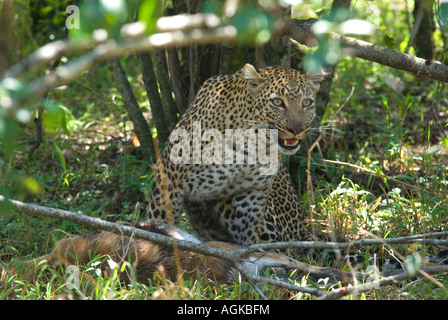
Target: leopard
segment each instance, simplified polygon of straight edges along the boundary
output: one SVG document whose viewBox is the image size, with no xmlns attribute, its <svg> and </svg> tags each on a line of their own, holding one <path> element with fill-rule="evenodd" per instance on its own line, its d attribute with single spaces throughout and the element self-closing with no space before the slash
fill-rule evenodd
<svg viewBox="0 0 448 320">
<path fill-rule="evenodd" d="M 172 132 L 156 165 L 150 201 L 146 214 L 149 222 L 177 224 L 184 213 L 201 240 L 207 241 L 221 241 L 244 246 L 266 242 L 312 240 L 313 236 L 305 222 L 306 218 L 302 212 L 297 192 L 289 173 L 281 158 L 295 154 L 301 148 L 301 142 L 311 130 L 311 125 L 316 113 L 316 95 L 325 76 L 323 71 L 302 72 L 295 69 L 281 66 L 271 66 L 257 69 L 252 64 L 245 64 L 239 71 L 229 75 L 217 75 L 205 81 Z M 257 157 L 256 149 L 263 149 L 262 156 Z M 270 160 L 268 169 L 266 158 Z"/>
</svg>

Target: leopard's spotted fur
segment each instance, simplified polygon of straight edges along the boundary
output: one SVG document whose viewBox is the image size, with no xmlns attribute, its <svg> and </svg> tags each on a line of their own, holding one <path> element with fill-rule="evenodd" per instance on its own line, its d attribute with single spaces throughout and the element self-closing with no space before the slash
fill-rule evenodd
<svg viewBox="0 0 448 320">
<path fill-rule="evenodd" d="M 170 138 L 159 161 L 148 213 L 149 221 L 168 222 L 171 216 L 176 223 L 182 212 L 186 212 L 192 224 L 203 240 L 219 240 L 245 245 L 263 242 L 301 240 L 309 238 L 309 232 L 305 226 L 295 189 L 287 171 L 278 160 L 278 170 L 273 174 L 260 174 L 261 162 L 259 158 L 253 163 L 248 161 L 248 149 L 256 142 L 249 138 L 244 141 L 245 163 L 225 163 L 224 154 L 221 159 L 223 164 L 207 163 L 208 157 L 198 158 L 194 155 L 203 150 L 213 140 L 209 137 L 195 144 L 194 135 L 205 136 L 213 129 L 225 136 L 225 129 L 241 130 L 254 129 L 257 134 L 266 131 L 268 143 L 272 137 L 268 135 L 269 129 L 277 129 L 279 140 L 266 149 L 269 156 L 277 146 L 280 154 L 291 155 L 299 149 L 299 140 L 304 138 L 309 131 L 311 122 L 315 116 L 315 96 L 324 75 L 304 74 L 292 69 L 281 67 L 270 67 L 257 70 L 251 65 L 247 64 L 233 75 L 221 75 L 213 77 L 203 84 L 192 103 L 177 125 Z M 179 137 L 179 132 L 194 137 L 190 140 Z M 173 161 L 173 156 L 177 156 L 178 161 Z M 226 142 L 219 143 L 224 147 Z"/>
</svg>

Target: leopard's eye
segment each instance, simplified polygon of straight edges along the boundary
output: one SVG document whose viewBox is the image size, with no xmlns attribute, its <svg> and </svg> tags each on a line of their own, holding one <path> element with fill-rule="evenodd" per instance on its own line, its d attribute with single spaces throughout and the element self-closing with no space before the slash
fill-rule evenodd
<svg viewBox="0 0 448 320">
<path fill-rule="evenodd" d="M 271 100 L 274 106 L 280 107 L 284 107 L 284 103 L 282 99 L 278 98 L 275 98 Z"/>
<path fill-rule="evenodd" d="M 303 99 L 302 106 L 303 108 L 310 107 L 312 105 L 313 101 L 310 99 L 305 99 L 304 101 Z"/>
</svg>

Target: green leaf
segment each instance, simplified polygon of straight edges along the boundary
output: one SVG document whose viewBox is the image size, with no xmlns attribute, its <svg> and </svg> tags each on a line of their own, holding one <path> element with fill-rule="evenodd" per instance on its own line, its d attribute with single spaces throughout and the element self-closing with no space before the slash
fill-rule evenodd
<svg viewBox="0 0 448 320">
<path fill-rule="evenodd" d="M 36 180 L 32 178 L 28 177 L 27 177 L 23 179 L 23 184 L 27 190 L 34 194 L 41 194 L 43 190 L 42 188 Z"/>
<path fill-rule="evenodd" d="M 15 206 L 8 201 L 9 197 L 9 193 L 4 187 L 0 187 L 0 217 L 5 217 L 5 218 L 11 215 L 15 212 L 14 207 Z"/>
<path fill-rule="evenodd" d="M 29 86 L 24 82 L 18 80 L 14 78 L 6 78 L 1 81 L 0 85 L 3 89 L 1 93 L 2 97 L 7 94 L 3 91 L 6 90 L 10 96 L 11 97 L 17 99 L 21 99 L 22 97 L 26 97 L 30 95 L 31 93 Z"/>
<path fill-rule="evenodd" d="M 218 16 L 222 16 L 223 14 L 223 2 L 218 0 L 207 0 L 202 2 L 202 10 L 200 10 L 204 13 L 209 13 L 214 14 Z"/>
<path fill-rule="evenodd" d="M 383 35 L 383 40 L 386 47 L 390 49 L 394 49 L 395 45 L 394 38 L 386 34 Z"/>
<path fill-rule="evenodd" d="M 61 149 L 59 147 L 56 143 L 55 141 L 53 144 L 56 152 L 60 160 L 63 170 L 66 171 L 67 169 L 66 165 L 66 161 Z"/>
<path fill-rule="evenodd" d="M 422 257 L 417 253 L 415 253 L 405 261 L 405 268 L 407 272 L 411 275 L 413 275 L 417 274 L 418 269 L 422 266 Z"/>
<path fill-rule="evenodd" d="M 47 112 L 43 117 L 43 125 L 48 131 L 52 132 L 56 132 L 61 129 L 68 135 L 69 133 L 67 125 L 67 118 L 70 114 L 70 111 L 64 106 L 56 103 L 50 100 L 47 100 L 44 108 Z"/>
<path fill-rule="evenodd" d="M 275 19 L 267 12 L 257 7 L 250 7 L 241 10 L 236 13 L 232 18 L 230 22 L 237 29 L 238 33 L 237 39 L 241 41 L 248 41 L 255 44 L 262 44 L 270 40 L 270 38 L 275 25 Z"/>
<path fill-rule="evenodd" d="M 12 156 L 15 148 L 19 130 L 16 121 L 10 118 L 0 118 L 0 147 L 7 157 Z"/>
<path fill-rule="evenodd" d="M 332 22 L 340 23 L 348 19 L 350 15 L 350 11 L 348 8 L 340 7 L 342 8 L 338 8 L 335 10 L 331 10 L 329 14 L 325 19 Z"/>
<path fill-rule="evenodd" d="M 146 23 L 146 30 L 147 34 L 151 34 L 155 30 L 157 22 L 157 19 L 161 16 L 162 12 L 162 2 L 160 1 L 149 0 L 145 0 L 141 5 L 139 10 L 138 21 Z"/>
</svg>

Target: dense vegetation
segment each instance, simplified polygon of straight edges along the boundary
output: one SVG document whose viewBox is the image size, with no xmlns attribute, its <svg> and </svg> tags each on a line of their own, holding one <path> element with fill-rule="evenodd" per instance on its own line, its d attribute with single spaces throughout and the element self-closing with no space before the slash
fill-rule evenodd
<svg viewBox="0 0 448 320">
<path fill-rule="evenodd" d="M 342 57 L 337 64 L 327 107 L 319 131 L 315 131 L 302 149 L 292 168 L 304 209 L 312 218 L 323 222 L 329 229 L 350 239 L 365 237 L 388 238 L 446 230 L 448 222 L 448 93 L 443 83 L 416 79 L 415 75 L 357 58 Z M 152 163 L 143 159 L 134 134 L 134 125 L 115 85 L 113 73 L 106 63 L 89 70 L 65 86 L 50 90 L 46 106 L 48 117 L 43 116 L 45 129 L 42 144 L 29 157 L 36 135 L 33 121 L 21 122 L 11 157 L 3 149 L 0 158 L 0 193 L 12 198 L 56 208 L 61 208 L 113 221 L 132 222 L 143 215 L 152 181 Z M 55 299 L 59 297 L 99 299 L 166 299 L 176 298 L 203 299 L 254 299 L 258 297 L 247 283 L 230 286 L 217 286 L 204 280 L 199 282 L 187 281 L 181 286 L 156 276 L 145 283 L 120 284 L 116 275 L 104 276 L 97 267 L 106 257 L 93 257 L 89 265 L 81 267 L 84 274 L 80 290 L 72 291 L 65 289 L 66 272 L 62 268 L 43 266 L 35 281 L 29 282 L 15 276 L 0 284 L 0 299 Z M 57 240 L 69 234 L 77 234 L 91 231 L 70 222 L 39 218 L 9 212 L 0 215 L 1 261 L 28 259 L 47 253 Z M 37 7 L 26 1 L 18 1 L 14 6 L 14 41 L 11 48 L 14 64 L 60 33 L 53 27 L 64 22 L 64 10 L 41 0 Z M 410 1 L 376 1 L 375 6 L 380 12 L 369 11 L 374 5 L 369 1 L 354 2 L 350 18 L 367 19 L 379 28 L 365 40 L 403 52 L 408 44 L 412 22 Z M 443 274 L 414 281 L 408 281 L 376 290 L 353 298 L 360 299 L 447 299 L 448 276 Z M 122 58 L 122 63 L 139 104 L 154 133 L 153 117 L 142 77 L 139 59 L 132 54 Z M 442 248 L 411 245 L 378 248 L 377 252 L 388 257 L 418 253 L 423 257 L 433 254 Z M 308 1 L 293 8 L 293 13 L 302 18 L 317 17 L 332 4 L 328 1 Z M 434 43 L 433 59 L 443 61 L 447 56 L 446 35 L 437 27 L 433 33 Z M 310 297 L 267 285 L 261 289 L 270 299 L 306 299 Z M 233 72 L 244 64 L 239 54 L 232 57 L 228 72 Z M 36 111 L 41 101 L 35 101 L 26 108 Z M 59 11 L 50 22 L 46 10 Z M 301 284 L 313 285 L 312 281 L 302 277 Z M 29 80 L 42 75 L 40 70 L 29 76 Z M 319 147 L 312 146 L 316 138 L 320 138 Z M 180 55 L 182 67 L 188 63 Z M 184 228 L 190 228 L 186 218 Z M 416 54 L 411 45 L 409 53 Z M 308 162 L 311 175 L 307 175 Z"/>
</svg>

